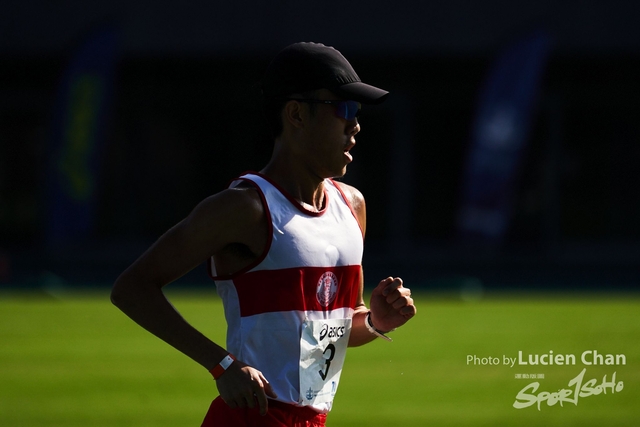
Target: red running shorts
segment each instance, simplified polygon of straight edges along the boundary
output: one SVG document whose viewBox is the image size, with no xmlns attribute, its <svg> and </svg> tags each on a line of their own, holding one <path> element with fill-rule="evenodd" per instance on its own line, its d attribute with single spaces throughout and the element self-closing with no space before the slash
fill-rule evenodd
<svg viewBox="0 0 640 427">
<path fill-rule="evenodd" d="M 319 414 L 310 408 L 304 407 L 299 407 L 273 400 L 269 400 L 268 412 L 265 416 L 261 416 L 258 408 L 238 408 L 232 409 L 218 396 L 212 403 L 205 417 L 201 427 L 325 427 L 326 419 L 326 414 Z"/>
</svg>

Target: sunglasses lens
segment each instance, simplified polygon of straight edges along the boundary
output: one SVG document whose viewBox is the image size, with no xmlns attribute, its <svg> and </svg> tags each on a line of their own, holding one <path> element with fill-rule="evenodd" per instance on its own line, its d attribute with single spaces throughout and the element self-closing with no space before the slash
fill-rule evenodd
<svg viewBox="0 0 640 427">
<path fill-rule="evenodd" d="M 359 115 L 361 107 L 361 103 L 354 101 L 343 101 L 336 104 L 336 115 L 341 118 L 343 118 L 347 120 L 351 120 L 355 119 Z"/>
</svg>

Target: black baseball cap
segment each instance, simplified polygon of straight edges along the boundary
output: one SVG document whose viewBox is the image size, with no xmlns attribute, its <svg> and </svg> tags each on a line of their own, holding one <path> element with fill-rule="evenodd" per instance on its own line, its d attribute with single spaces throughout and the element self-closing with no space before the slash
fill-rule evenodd
<svg viewBox="0 0 640 427">
<path fill-rule="evenodd" d="M 327 89 L 344 99 L 357 101 L 363 104 L 379 104 L 387 98 L 388 92 L 379 88 L 363 83 L 345 57 L 335 48 L 318 43 L 303 42 L 290 45 L 279 52 L 267 68 L 262 83 L 263 94 L 267 100 L 280 99 L 295 93 L 300 93 L 320 89 Z"/>
</svg>

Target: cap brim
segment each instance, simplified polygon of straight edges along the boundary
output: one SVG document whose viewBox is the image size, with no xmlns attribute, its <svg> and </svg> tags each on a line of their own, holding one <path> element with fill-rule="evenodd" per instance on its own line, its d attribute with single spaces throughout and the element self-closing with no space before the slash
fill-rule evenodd
<svg viewBox="0 0 640 427">
<path fill-rule="evenodd" d="M 343 97 L 346 99 L 357 101 L 363 104 L 378 104 L 383 102 L 388 96 L 389 92 L 373 86 L 360 82 L 354 82 L 341 85 L 335 91 L 338 95 Z"/>
</svg>

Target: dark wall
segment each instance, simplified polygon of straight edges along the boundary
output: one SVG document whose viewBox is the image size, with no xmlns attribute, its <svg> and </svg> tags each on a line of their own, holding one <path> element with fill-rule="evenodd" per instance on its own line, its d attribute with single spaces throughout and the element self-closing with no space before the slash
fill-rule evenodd
<svg viewBox="0 0 640 427">
<path fill-rule="evenodd" d="M 91 8 L 82 2 L 66 7 L 34 0 L 6 4 L 0 46 L 0 260 L 33 259 L 42 255 L 44 224 L 48 214 L 44 200 L 48 138 L 57 85 L 78 39 L 95 24 L 106 19 L 120 23 L 120 54 L 116 69 L 113 109 L 106 132 L 106 150 L 101 158 L 97 223 L 91 242 L 102 251 L 93 258 L 126 260 L 184 216 L 203 198 L 224 188 L 230 178 L 246 170 L 261 168 L 270 156 L 271 143 L 264 130 L 257 86 L 270 57 L 287 43 L 300 40 L 324 41 L 342 50 L 364 80 L 392 91 L 390 102 L 364 110 L 353 163 L 345 180 L 359 187 L 368 199 L 368 258 L 435 270 L 444 266 L 453 270 L 488 261 L 512 265 L 514 253 L 528 265 L 580 266 L 599 263 L 608 268 L 625 268 L 635 284 L 635 260 L 640 251 L 640 202 L 638 198 L 640 148 L 640 35 L 635 25 L 636 2 L 614 2 L 602 7 L 569 1 L 520 3 L 502 2 L 427 4 L 415 1 L 395 7 L 350 2 L 338 15 L 328 2 L 322 7 L 286 2 L 256 2 L 248 9 L 202 3 L 190 9 L 168 3 L 154 7 L 144 1 L 96 3 Z M 515 210 L 503 245 L 498 249 L 465 252 L 453 240 L 464 162 L 480 87 L 490 64 L 502 47 L 524 28 L 546 26 L 554 39 L 524 160 L 516 180 Z M 393 211 L 406 210 L 405 245 L 397 249 Z M 409 140 L 406 164 L 391 164 L 398 149 L 398 134 Z M 393 194 L 410 192 L 401 207 L 392 204 Z M 405 186 L 396 179 L 406 169 Z M 74 251 L 68 250 L 67 262 L 73 263 Z M 24 268 L 46 268 L 23 262 Z M 133 242 L 133 251 L 122 250 Z"/>
<path fill-rule="evenodd" d="M 229 179 L 247 169 L 259 169 L 268 160 L 272 144 L 265 130 L 257 86 L 267 57 L 256 59 L 125 59 L 119 64 L 113 116 L 110 121 L 107 150 L 102 160 L 101 183 L 100 234 L 106 236 L 135 234 L 153 237 L 188 213 L 193 204 L 224 187 Z M 558 238 L 613 239 L 638 240 L 640 232 L 636 217 L 639 203 L 633 192 L 640 181 L 637 164 L 640 106 L 638 102 L 640 62 L 637 58 L 555 57 L 550 61 L 525 163 L 519 182 L 519 207 L 511 233 L 513 240 L 537 241 L 543 238 L 540 232 L 545 213 L 545 168 L 554 160 L 557 197 Z M 411 232 L 418 239 L 445 239 L 451 235 L 462 166 L 478 91 L 490 58 L 378 58 L 356 57 L 352 61 L 370 81 L 408 97 L 412 124 L 413 166 L 417 194 Z M 57 77 L 62 67 L 58 60 L 4 60 L 4 93 L 14 93 L 2 110 L 3 198 L 15 211 L 3 216 L 3 241 L 17 241 L 38 239 L 38 220 L 47 213 L 37 208 L 42 182 L 44 143 Z M 392 110 L 384 106 L 366 108 L 361 119 L 362 130 L 354 153 L 356 161 L 345 179 L 359 185 L 371 201 L 371 239 L 384 238 L 389 176 L 395 172 L 388 165 L 393 138 Z M 549 159 L 548 149 L 554 137 L 561 137 L 556 158 Z"/>
</svg>

